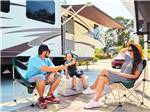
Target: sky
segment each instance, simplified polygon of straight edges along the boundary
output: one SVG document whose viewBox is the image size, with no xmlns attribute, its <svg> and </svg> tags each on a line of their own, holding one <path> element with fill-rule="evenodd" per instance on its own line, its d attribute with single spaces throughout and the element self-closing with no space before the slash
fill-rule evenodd
<svg viewBox="0 0 150 112">
<path fill-rule="evenodd" d="M 126 18 L 133 19 L 132 15 L 130 14 L 121 1 L 122 0 L 66 0 L 68 4 L 84 4 L 88 2 L 92 2 L 92 4 L 93 4 L 100 9 L 112 17 L 121 16 L 125 17 Z"/>
</svg>

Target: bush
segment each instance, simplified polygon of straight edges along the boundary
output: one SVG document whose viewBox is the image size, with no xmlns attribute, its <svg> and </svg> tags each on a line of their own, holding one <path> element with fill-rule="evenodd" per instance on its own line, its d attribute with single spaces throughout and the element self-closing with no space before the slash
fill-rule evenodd
<svg viewBox="0 0 150 112">
<path fill-rule="evenodd" d="M 104 52 L 102 49 L 96 48 L 95 51 L 94 57 L 94 61 L 96 61 L 100 59 L 107 59 L 111 57 L 108 52 Z"/>
<path fill-rule="evenodd" d="M 123 48 L 125 47 L 121 46 L 118 46 L 116 50 L 116 54 L 118 54 L 119 51 Z"/>
<path fill-rule="evenodd" d="M 97 62 L 99 59 L 96 57 L 94 57 L 93 60 L 95 62 Z"/>
<path fill-rule="evenodd" d="M 150 47 L 148 50 L 148 58 L 150 61 Z"/>
</svg>

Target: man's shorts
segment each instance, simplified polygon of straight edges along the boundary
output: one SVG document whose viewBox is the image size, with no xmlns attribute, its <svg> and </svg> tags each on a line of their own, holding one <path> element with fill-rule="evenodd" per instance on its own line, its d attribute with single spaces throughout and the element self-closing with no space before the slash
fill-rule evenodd
<svg viewBox="0 0 150 112">
<path fill-rule="evenodd" d="M 50 73 L 46 75 L 40 74 L 39 74 L 28 79 L 29 82 L 36 82 L 37 83 L 43 80 L 46 81 L 47 84 L 51 84 L 55 82 L 58 78 L 61 78 L 61 75 L 58 73 Z M 53 80 L 49 80 L 49 76 L 50 78 L 51 76 L 55 76 L 53 78 Z"/>
</svg>

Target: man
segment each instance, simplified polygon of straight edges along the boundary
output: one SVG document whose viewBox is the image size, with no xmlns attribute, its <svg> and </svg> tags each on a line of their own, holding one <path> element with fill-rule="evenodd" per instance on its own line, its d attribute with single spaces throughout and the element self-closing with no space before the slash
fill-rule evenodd
<svg viewBox="0 0 150 112">
<path fill-rule="evenodd" d="M 36 87 L 39 95 L 38 102 L 39 107 L 43 109 L 46 108 L 47 108 L 47 103 L 58 103 L 61 101 L 53 95 L 54 92 L 58 85 L 59 85 L 61 78 L 60 73 L 59 75 L 57 71 L 62 70 L 65 68 L 63 65 L 59 66 L 54 66 L 54 65 L 50 59 L 48 58 L 50 53 L 50 51 L 47 45 L 42 44 L 41 46 L 40 44 L 38 51 L 38 55 L 29 59 L 28 64 L 27 72 L 25 76 L 26 79 L 30 82 L 36 82 Z M 46 97 L 43 96 L 46 83 L 47 83 L 51 86 L 50 87 L 49 91 Z"/>
</svg>

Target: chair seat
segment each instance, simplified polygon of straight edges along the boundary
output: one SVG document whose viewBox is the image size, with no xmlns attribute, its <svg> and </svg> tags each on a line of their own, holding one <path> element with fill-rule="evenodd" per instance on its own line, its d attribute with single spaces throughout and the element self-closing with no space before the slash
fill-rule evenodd
<svg viewBox="0 0 150 112">
<path fill-rule="evenodd" d="M 17 81 L 18 82 L 26 87 L 27 87 L 28 93 L 31 94 L 32 94 L 34 89 L 36 85 L 36 83 L 34 82 L 30 82 L 20 79 L 16 79 Z"/>
<path fill-rule="evenodd" d="M 126 83 L 122 82 L 121 82 L 125 87 L 129 89 L 134 87 L 135 81 L 131 81 Z"/>
</svg>

